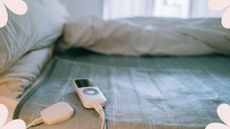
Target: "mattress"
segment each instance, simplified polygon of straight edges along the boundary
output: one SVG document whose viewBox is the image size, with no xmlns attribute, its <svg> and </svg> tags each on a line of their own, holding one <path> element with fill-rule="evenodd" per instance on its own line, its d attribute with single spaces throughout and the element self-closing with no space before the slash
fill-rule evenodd
<svg viewBox="0 0 230 129">
<path fill-rule="evenodd" d="M 229 94 L 230 88 L 230 67 L 229 69 L 230 59 L 228 56 L 215 55 L 190 57 L 172 57 L 168 56 L 162 57 L 147 56 L 139 57 L 117 56 L 108 56 L 95 53 L 80 49 L 71 49 L 63 54 L 56 56 L 44 79 L 30 90 L 22 99 L 16 109 L 14 114 L 14 118 L 19 118 L 23 119 L 28 123 L 39 116 L 39 111 L 50 105 L 60 101 L 64 101 L 70 103 L 74 108 L 76 112 L 73 118 L 69 121 L 52 126 L 45 125 L 41 125 L 33 128 L 44 129 L 68 129 L 72 128 L 77 129 L 99 129 L 101 120 L 95 111 L 84 109 L 72 85 L 72 81 L 77 78 L 92 78 L 97 85 L 106 97 L 108 101 L 105 108 L 106 117 L 108 129 L 198 129 L 203 129 L 208 123 L 220 121 L 216 113 L 217 106 L 222 103 L 230 103 L 230 98 Z"/>
</svg>

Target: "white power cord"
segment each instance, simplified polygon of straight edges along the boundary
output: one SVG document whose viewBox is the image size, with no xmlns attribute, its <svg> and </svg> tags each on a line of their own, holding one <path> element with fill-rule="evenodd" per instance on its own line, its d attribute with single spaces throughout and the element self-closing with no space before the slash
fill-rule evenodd
<svg viewBox="0 0 230 129">
<path fill-rule="evenodd" d="M 49 125 L 50 125 L 64 121 L 70 118 L 73 114 L 74 110 L 64 103 L 58 103 L 54 105 L 47 108 L 42 111 L 41 112 L 41 117 L 39 117 L 31 122 L 29 125 L 27 125 L 26 129 L 28 129 L 32 127 L 36 126 L 40 124 L 45 123 Z M 98 104 L 93 105 L 93 106 L 95 110 L 100 116 L 102 120 L 101 125 L 101 129 L 107 129 L 106 121 L 105 119 L 105 115 L 103 107 L 99 104 Z M 60 110 L 55 110 L 57 109 L 61 109 L 64 111 L 62 112 L 56 112 Z M 44 120 L 41 118 L 45 118 Z"/>
<path fill-rule="evenodd" d="M 40 117 L 34 120 L 28 125 L 27 125 L 26 129 L 28 129 L 32 127 L 36 126 L 43 123 L 43 119 Z"/>
<path fill-rule="evenodd" d="M 107 129 L 105 117 L 105 114 L 103 108 L 100 104 L 98 104 L 94 105 L 94 107 L 95 111 L 99 114 L 102 120 L 101 127 L 101 129 Z"/>
</svg>

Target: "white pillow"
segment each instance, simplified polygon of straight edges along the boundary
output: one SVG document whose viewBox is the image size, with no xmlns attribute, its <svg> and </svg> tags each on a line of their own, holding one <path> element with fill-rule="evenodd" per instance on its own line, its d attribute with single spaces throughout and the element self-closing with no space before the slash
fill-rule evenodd
<svg viewBox="0 0 230 129">
<path fill-rule="evenodd" d="M 60 15 L 66 17 L 70 16 L 69 15 L 69 14 L 66 8 L 65 7 L 64 3 L 62 3 L 58 0 L 32 0 L 35 1 L 41 5 L 44 6 L 48 7 L 50 11 L 52 11 L 53 14 Z"/>
<path fill-rule="evenodd" d="M 38 49 L 49 45 L 61 35 L 63 26 L 65 22 L 66 14 L 67 13 L 65 7 L 60 4 L 58 0 L 54 0 L 49 4 L 43 0 L 38 1 L 30 0 L 26 0 L 29 9 L 26 15 L 20 16 L 15 15 L 9 12 L 9 18 L 8 25 L 5 27 L 0 29 L 0 73 L 6 70 L 14 63 L 26 53 L 32 50 Z M 59 5 L 55 13 L 55 8 L 51 8 L 52 4 Z"/>
<path fill-rule="evenodd" d="M 32 84 L 39 75 L 50 59 L 51 59 L 53 50 L 53 46 L 49 46 L 51 47 L 48 47 L 37 50 L 30 52 L 17 61 L 16 60 L 15 64 L 6 71 L 4 73 L 0 74 L 0 96 L 3 96 L 7 98 L 15 99 L 21 96 L 25 92 L 26 88 L 27 88 L 32 85 Z"/>
</svg>

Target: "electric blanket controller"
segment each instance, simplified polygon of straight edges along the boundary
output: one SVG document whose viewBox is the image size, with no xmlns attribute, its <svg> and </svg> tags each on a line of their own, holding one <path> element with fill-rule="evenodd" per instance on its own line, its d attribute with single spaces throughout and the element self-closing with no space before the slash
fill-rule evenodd
<svg viewBox="0 0 230 129">
<path fill-rule="evenodd" d="M 107 101 L 105 97 L 99 89 L 91 79 L 78 79 L 74 81 L 74 86 L 79 97 L 82 103 L 85 108 L 95 108 L 93 107 L 97 104 L 99 104 L 102 105 L 103 107 L 106 102 Z"/>
</svg>

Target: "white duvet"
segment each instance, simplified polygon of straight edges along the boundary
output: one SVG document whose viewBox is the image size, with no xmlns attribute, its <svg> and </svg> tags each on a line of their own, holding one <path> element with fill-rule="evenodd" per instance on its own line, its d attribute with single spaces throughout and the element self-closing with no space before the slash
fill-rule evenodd
<svg viewBox="0 0 230 129">
<path fill-rule="evenodd" d="M 170 18 L 134 18 L 104 21 L 98 18 L 94 17 L 88 17 L 84 18 L 78 19 L 68 23 L 67 22 L 64 28 L 64 37 L 65 43 L 60 44 L 61 48 L 78 47 L 83 47 L 95 51 L 108 54 L 136 55 L 146 55 L 144 54 L 153 55 L 198 55 L 215 53 L 219 53 L 230 54 L 230 30 L 224 29 L 220 23 L 220 19 L 191 19 L 187 20 Z"/>
</svg>

